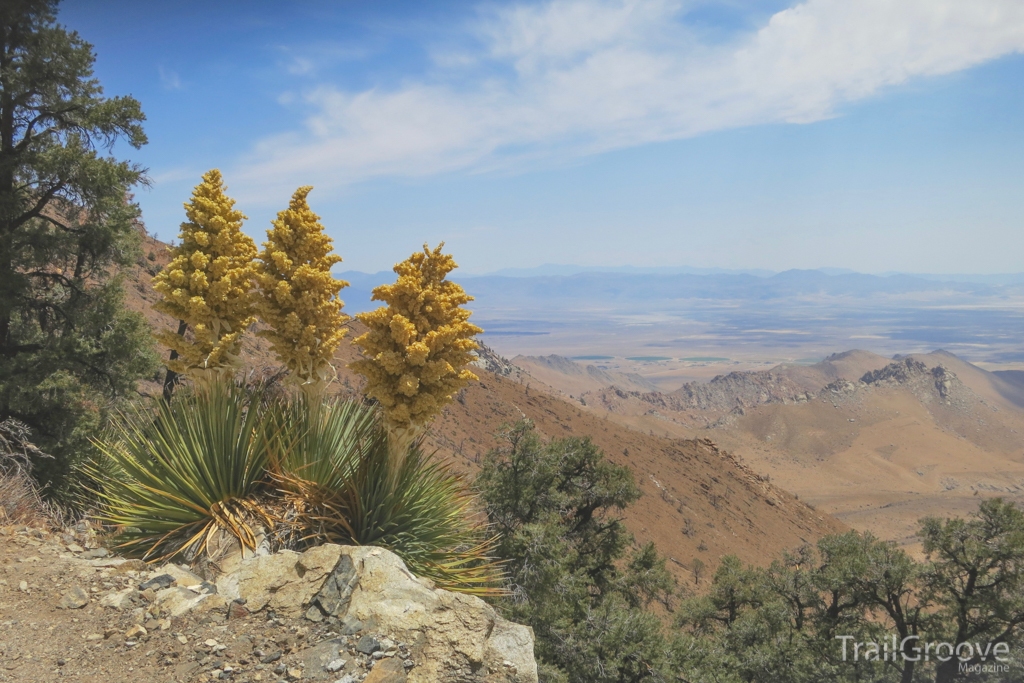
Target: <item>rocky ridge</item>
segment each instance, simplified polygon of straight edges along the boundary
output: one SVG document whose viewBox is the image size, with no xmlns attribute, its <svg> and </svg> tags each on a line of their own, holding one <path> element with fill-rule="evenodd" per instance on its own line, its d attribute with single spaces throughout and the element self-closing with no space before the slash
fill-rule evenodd
<svg viewBox="0 0 1024 683">
<path fill-rule="evenodd" d="M 860 391 L 884 387 L 906 387 L 925 403 L 938 402 L 955 408 L 969 405 L 973 393 L 953 372 L 940 365 L 930 368 L 924 363 L 913 358 L 907 357 L 896 360 L 883 368 L 865 373 L 859 380 L 837 379 L 815 390 L 778 371 L 735 372 L 717 376 L 707 383 L 690 382 L 672 393 L 627 391 L 613 387 L 604 392 L 603 403 L 611 407 L 616 399 L 636 399 L 657 409 L 678 412 L 699 411 L 716 415 L 718 419 L 708 419 L 708 426 L 717 427 L 729 422 L 729 416 L 743 415 L 747 409 L 761 405 L 802 403 L 818 399 L 835 402 L 841 397 L 849 398 Z"/>
</svg>

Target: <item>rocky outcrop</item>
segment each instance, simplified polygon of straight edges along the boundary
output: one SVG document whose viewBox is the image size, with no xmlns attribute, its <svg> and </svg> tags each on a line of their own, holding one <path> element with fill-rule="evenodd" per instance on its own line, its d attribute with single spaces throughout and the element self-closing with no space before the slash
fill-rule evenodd
<svg viewBox="0 0 1024 683">
<path fill-rule="evenodd" d="M 233 570 L 212 578 L 175 564 L 153 565 L 115 555 L 98 545 L 98 538 L 87 522 L 59 533 L 26 527 L 18 530 L 0 525 L 0 611 L 0 681 L 47 681 L 65 677 L 120 683 L 131 681 L 208 682 L 212 680 L 332 683 L 537 683 L 538 677 L 533 655 L 533 634 L 529 628 L 504 620 L 482 599 L 441 590 L 410 573 L 398 556 L 379 548 L 324 545 L 301 552 L 262 552 L 240 559 Z"/>
<path fill-rule="evenodd" d="M 878 386 L 901 386 L 909 389 L 922 400 L 926 402 L 935 399 L 950 405 L 965 403 L 965 393 L 969 391 L 954 373 L 941 365 L 930 368 L 922 362 L 908 356 L 877 370 L 867 373 L 860 379 L 863 384 Z"/>
<path fill-rule="evenodd" d="M 236 571 L 218 578 L 216 599 L 223 603 L 243 603 L 248 611 L 271 610 L 279 616 L 303 618 L 310 621 L 336 620 L 344 632 L 370 631 L 407 644 L 411 659 L 418 664 L 407 672 L 407 683 L 536 683 L 538 674 L 533 656 L 533 634 L 530 628 L 506 621 L 479 598 L 437 589 L 428 581 L 413 576 L 397 556 L 381 548 L 325 545 L 300 553 L 285 551 L 244 561 Z"/>
<path fill-rule="evenodd" d="M 470 363 L 475 367 L 500 376 L 509 377 L 519 373 L 520 369 L 508 360 L 481 342 L 477 342 L 479 347 L 473 352 L 476 356 L 476 360 Z"/>
</svg>

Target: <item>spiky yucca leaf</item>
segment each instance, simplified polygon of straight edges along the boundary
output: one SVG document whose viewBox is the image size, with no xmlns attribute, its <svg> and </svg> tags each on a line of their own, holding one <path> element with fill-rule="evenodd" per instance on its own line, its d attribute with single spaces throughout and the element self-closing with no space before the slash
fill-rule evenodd
<svg viewBox="0 0 1024 683">
<path fill-rule="evenodd" d="M 312 402 L 307 398 L 299 398 L 267 422 L 274 425 L 270 459 L 273 475 L 292 510 L 291 523 L 306 542 L 324 541 L 385 547 L 399 555 L 414 573 L 430 578 L 445 588 L 482 595 L 500 593 L 500 567 L 489 559 L 494 546 L 486 537 L 486 528 L 477 518 L 472 494 L 462 477 L 424 454 L 418 444 L 409 448 L 405 459 L 390 458 L 388 434 L 372 408 L 355 402 Z M 304 430 L 289 435 L 289 428 Z"/>
<path fill-rule="evenodd" d="M 161 403 L 152 411 L 136 410 L 119 416 L 109 437 L 95 442 L 103 460 L 88 467 L 88 474 L 102 485 L 96 492 L 101 504 L 97 519 L 116 528 L 115 540 L 120 550 L 149 559 L 164 559 L 180 554 L 190 558 L 205 550 L 207 541 L 220 529 L 237 537 L 244 547 L 255 547 L 257 523 L 271 528 L 273 521 L 257 497 L 265 475 L 266 445 L 261 424 L 260 397 L 228 380 L 198 384 L 189 394 L 177 396 L 171 404 Z"/>
</svg>

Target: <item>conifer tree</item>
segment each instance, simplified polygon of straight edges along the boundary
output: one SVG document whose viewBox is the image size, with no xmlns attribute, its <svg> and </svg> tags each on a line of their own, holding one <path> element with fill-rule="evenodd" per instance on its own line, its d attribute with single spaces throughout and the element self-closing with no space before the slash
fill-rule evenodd
<svg viewBox="0 0 1024 683">
<path fill-rule="evenodd" d="M 13 418 L 30 427 L 30 439 L 53 458 L 36 458 L 35 472 L 51 496 L 61 497 L 72 481 L 67 477 L 77 459 L 86 458 L 110 408 L 134 392 L 136 381 L 156 370 L 156 355 L 144 318 L 125 309 L 119 272 L 133 264 L 139 255 L 140 213 L 130 194 L 132 186 L 145 181 L 144 169 L 110 154 L 118 141 L 139 149 L 146 141 L 140 103 L 131 97 L 106 97 L 92 70 L 95 59 L 91 44 L 57 23 L 54 0 L 5 0 L 0 3 L 0 420 Z"/>
<path fill-rule="evenodd" d="M 240 230 L 246 216 L 234 208 L 234 201 L 227 196 L 220 171 L 215 169 L 204 174 L 202 182 L 195 188 L 191 199 L 185 206 L 187 221 L 181 224 L 180 244 L 171 249 L 172 261 L 153 280 L 154 289 L 164 297 L 153 308 L 179 319 L 178 333 L 166 331 L 158 335 L 158 340 L 172 349 L 164 389 L 164 398 L 169 399 L 178 375 L 185 372 L 212 369 L 231 364 L 237 355 L 244 331 L 255 319 L 252 310 L 250 296 L 256 247 L 253 241 Z"/>
<path fill-rule="evenodd" d="M 473 337 L 483 330 L 467 321 L 472 313 L 462 306 L 473 299 L 457 284 L 445 278 L 457 266 L 452 257 L 442 253 L 443 242 L 432 252 L 427 246 L 393 268 L 399 277 L 394 284 L 379 286 L 373 290 L 372 299 L 387 304 L 371 312 L 356 315 L 370 330 L 354 340 L 365 356 L 348 367 L 367 378 L 366 395 L 379 401 L 392 434 L 401 442 L 409 441 L 439 412 L 458 390 L 477 378 L 466 366 L 475 359 L 472 353 L 478 346 Z"/>
<path fill-rule="evenodd" d="M 340 290 L 349 283 L 331 277 L 331 267 L 343 260 L 332 252 L 332 239 L 325 233 L 319 218 L 309 207 L 307 197 L 313 187 L 305 186 L 296 190 L 287 209 L 279 213 L 255 265 L 257 287 L 255 308 L 260 317 L 272 329 L 260 331 L 258 335 L 269 340 L 271 347 L 295 378 L 305 386 L 318 386 L 325 381 L 331 369 L 330 360 L 346 332 L 342 325 L 349 318 L 342 313 L 343 302 L 339 297 Z"/>
</svg>

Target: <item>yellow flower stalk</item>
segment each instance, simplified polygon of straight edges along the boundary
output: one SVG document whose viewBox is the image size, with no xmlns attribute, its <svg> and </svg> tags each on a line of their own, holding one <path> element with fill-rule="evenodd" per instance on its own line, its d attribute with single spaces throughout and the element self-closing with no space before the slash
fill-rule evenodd
<svg viewBox="0 0 1024 683">
<path fill-rule="evenodd" d="M 349 283 L 331 277 L 331 267 L 343 260 L 332 252 L 332 241 L 307 203 L 307 196 L 313 187 L 305 186 L 296 190 L 287 209 L 279 213 L 255 265 L 257 289 L 255 299 L 255 308 L 260 317 L 272 329 L 260 331 L 258 335 L 269 340 L 273 351 L 301 384 L 319 386 L 326 380 L 331 370 L 330 360 L 346 332 L 342 325 L 349 318 L 342 313 L 343 302 L 339 297 L 340 290 Z"/>
<path fill-rule="evenodd" d="M 452 257 L 441 253 L 443 242 L 432 252 L 427 246 L 393 268 L 399 277 L 394 284 L 380 286 L 374 289 L 372 298 L 387 304 L 371 312 L 356 315 L 370 330 L 353 341 L 361 348 L 364 359 L 353 362 L 349 367 L 367 378 L 365 393 L 379 402 L 386 420 L 399 445 L 407 443 L 442 410 L 456 392 L 477 377 L 465 367 L 476 358 L 471 352 L 479 347 L 472 338 L 483 330 L 467 321 L 472 313 L 462 306 L 472 300 L 458 284 L 447 280 L 446 276 L 457 267 Z"/>
<path fill-rule="evenodd" d="M 234 201 L 227 196 L 220 172 L 215 169 L 206 173 L 185 206 L 187 221 L 181 224 L 180 244 L 171 249 L 172 261 L 153 280 L 154 289 L 163 297 L 153 308 L 180 320 L 178 334 L 168 331 L 156 335 L 158 340 L 172 349 L 171 359 L 168 363 L 168 379 L 165 383 L 165 396 L 169 398 L 176 374 L 199 370 L 213 369 L 231 364 L 237 355 L 244 331 L 254 321 L 249 294 L 252 277 L 252 262 L 256 254 L 255 243 L 240 230 L 245 216 L 234 208 Z M 191 331 L 191 338 L 185 336 L 186 329 Z"/>
</svg>

